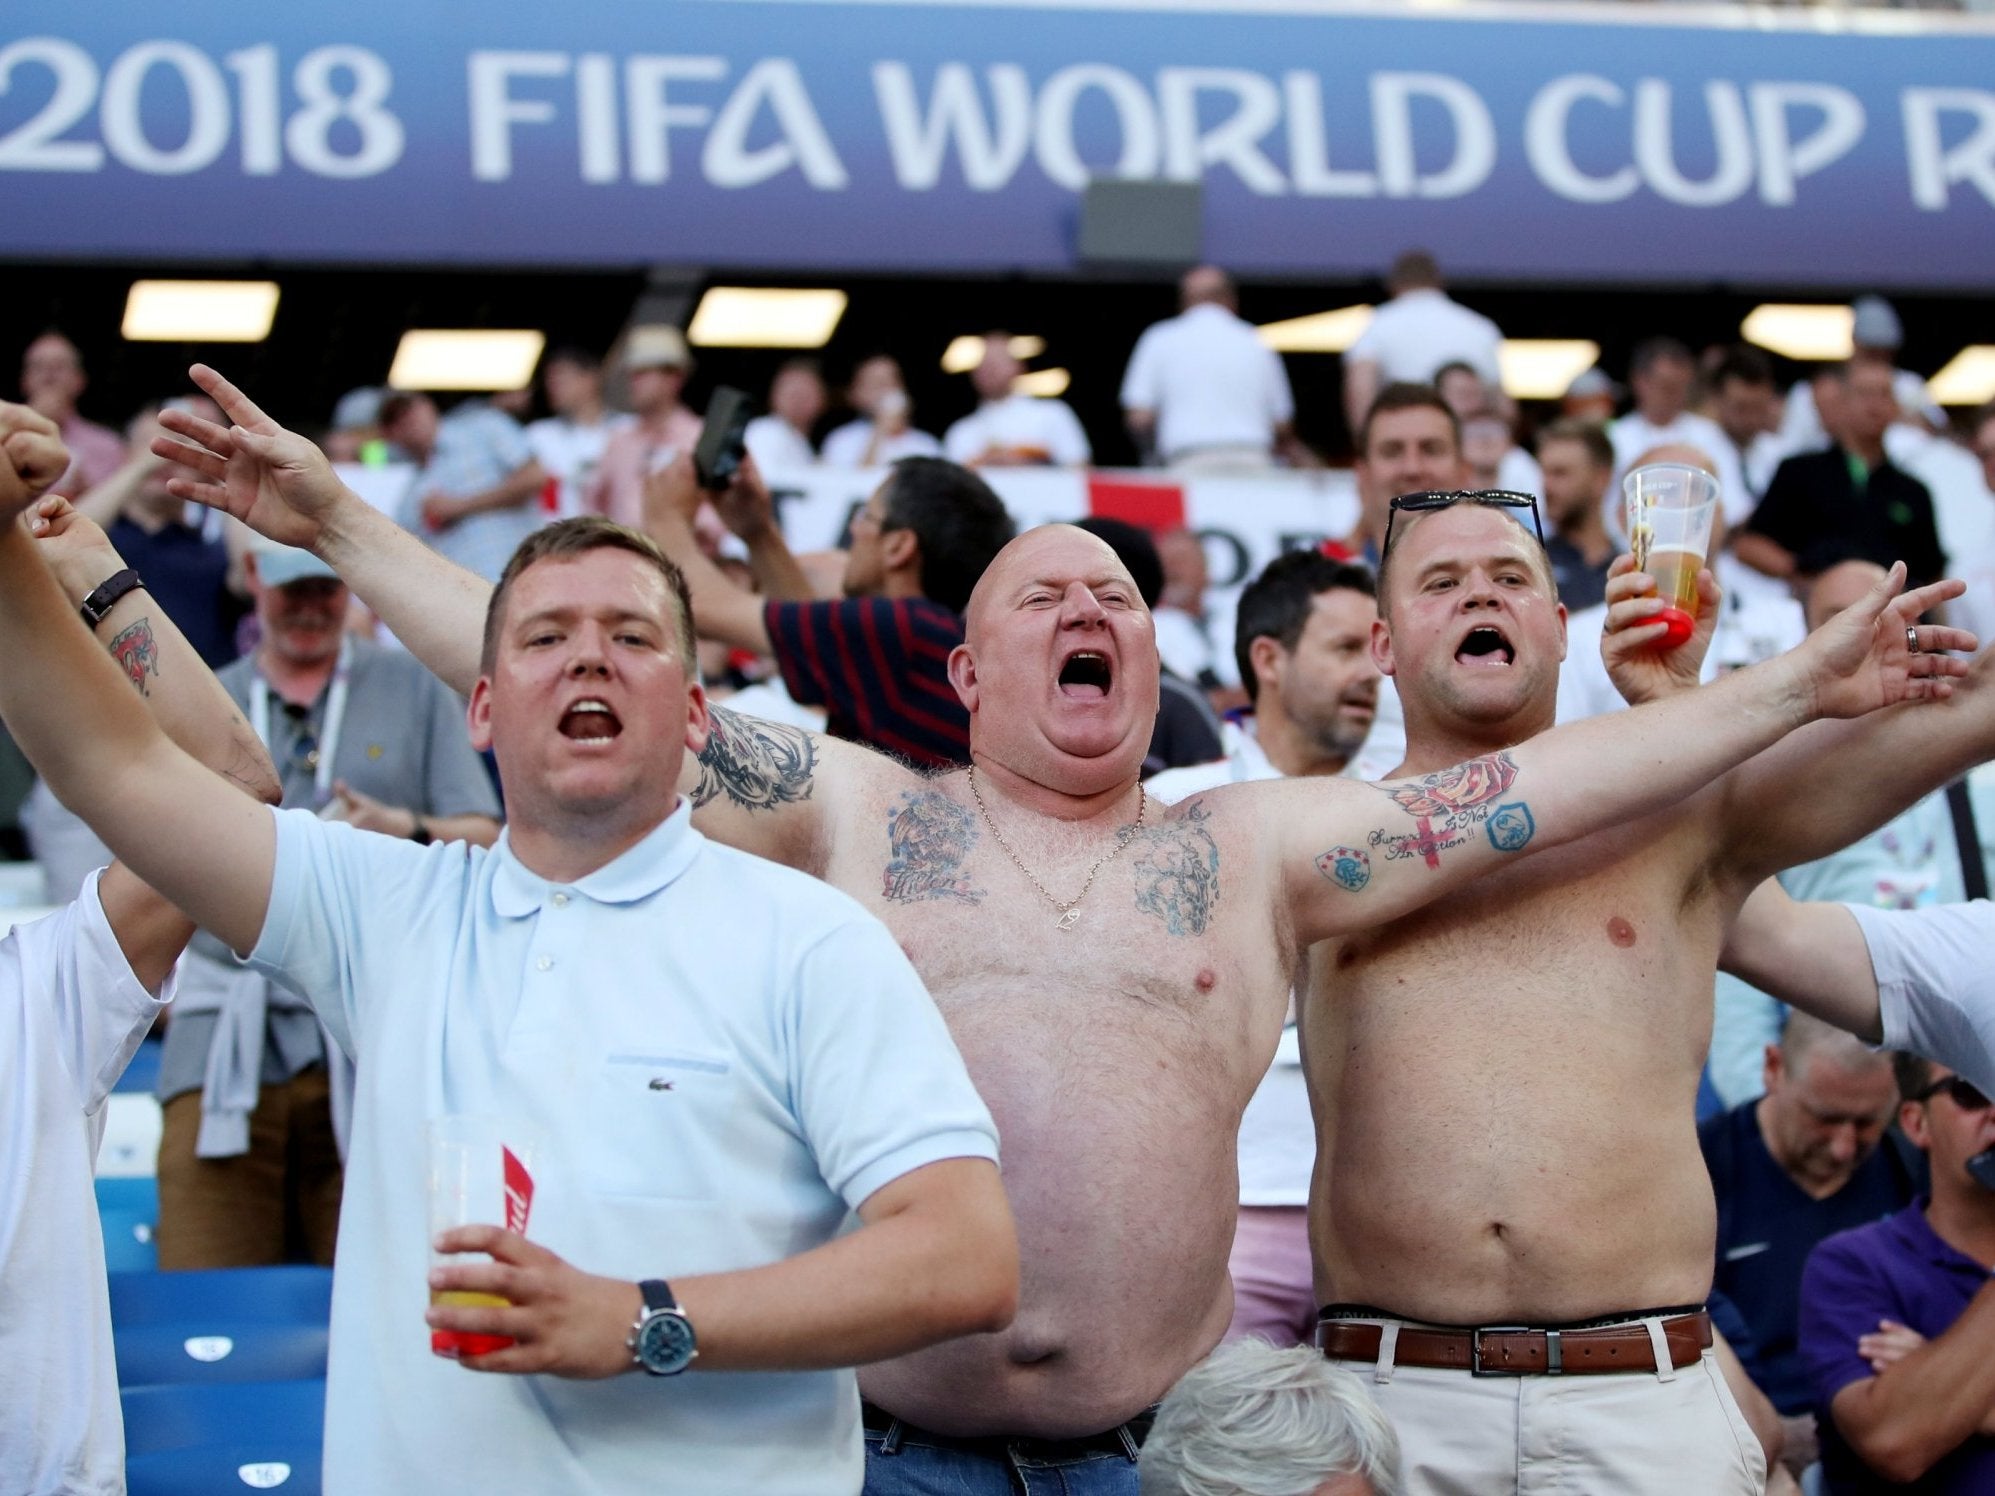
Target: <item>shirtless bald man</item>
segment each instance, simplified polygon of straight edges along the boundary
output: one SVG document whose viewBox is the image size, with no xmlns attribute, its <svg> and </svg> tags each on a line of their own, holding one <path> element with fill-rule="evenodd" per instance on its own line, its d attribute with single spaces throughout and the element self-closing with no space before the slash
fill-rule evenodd
<svg viewBox="0 0 1995 1496">
<path fill-rule="evenodd" d="M 1800 731 L 1683 802 L 1494 873 L 1450 898 L 1311 950 L 1301 1044 L 1320 1126 L 1311 1228 L 1326 1354 L 1363 1366 L 1401 1435 L 1411 1493 L 1760 1491 L 1765 1461 L 1704 1350 L 1716 1213 L 1693 1133 L 1693 1100 L 1711 1029 L 1713 973 L 1726 926 L 1762 876 L 1838 848 L 1995 748 L 1995 679 L 1984 655 L 1950 702 Z M 1541 546 L 1521 512 L 1462 502 L 1432 513 L 1400 513 L 1382 579 L 1373 654 L 1403 699 L 1410 745 L 1399 775 L 1418 775 L 1527 740 L 1551 724 L 1565 629 Z M 1659 632 L 1653 597 L 1617 602 L 1608 640 L 1635 695 L 1651 696 L 1695 682 L 1698 659 L 1643 649 Z M 1966 646 L 1954 630 L 1919 625 L 1920 649 Z M 1939 589 L 1904 600 L 1930 606 Z"/>
<path fill-rule="evenodd" d="M 1070 1489 L 1135 1490 L 1134 1452 L 1148 1408 L 1219 1339 L 1229 1319 L 1237 1123 L 1274 1050 L 1301 947 L 1413 909 L 1533 849 L 1670 803 L 1819 711 L 1854 712 L 1934 686 L 1908 677 L 1903 636 L 1902 624 L 1870 614 L 1751 675 L 1399 785 L 1293 780 L 1227 787 L 1168 809 L 1147 803 L 1136 780 L 1156 709 L 1158 663 L 1147 611 L 1109 548 L 1073 527 L 1048 526 L 1015 540 L 980 582 L 950 671 L 971 715 L 974 771 L 928 779 L 873 751 L 719 711 L 694 800 L 706 834 L 814 872 L 858 898 L 891 926 L 924 977 L 999 1124 L 1022 1251 L 1022 1302 L 1013 1328 L 864 1369 L 861 1389 L 870 1401 L 869 1490 L 1013 1491 L 1013 1470 L 1058 1465 Z M 441 561 L 343 489 L 311 445 L 283 431 L 210 370 L 196 374 L 244 431 L 177 422 L 210 482 L 185 488 L 272 536 L 317 549 L 446 682 L 473 680 L 485 586 Z"/>
</svg>

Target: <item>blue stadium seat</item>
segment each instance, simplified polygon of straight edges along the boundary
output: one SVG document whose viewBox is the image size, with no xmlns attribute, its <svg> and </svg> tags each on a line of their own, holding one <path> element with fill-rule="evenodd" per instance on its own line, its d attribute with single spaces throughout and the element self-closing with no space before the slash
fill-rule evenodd
<svg viewBox="0 0 1995 1496">
<path fill-rule="evenodd" d="M 251 1382 L 325 1378 L 328 1334 L 325 1323 L 299 1323 L 191 1317 L 179 1322 L 126 1324 L 113 1331 L 119 1387 L 124 1388 L 170 1383 Z"/>
<path fill-rule="evenodd" d="M 225 1452 L 240 1464 L 266 1458 L 296 1465 L 285 1453 L 318 1445 L 322 1437 L 325 1384 L 320 1380 L 164 1385 L 126 1389 L 121 1394 L 128 1460 L 135 1466 L 139 1457 L 196 1449 Z M 316 1489 L 317 1464 L 312 1462 L 313 1485 Z"/>
<path fill-rule="evenodd" d="M 281 1266 L 172 1272 L 110 1274 L 110 1303 L 114 1329 L 143 1324 L 189 1326 L 204 1320 L 243 1323 L 324 1325 L 329 1322 L 332 1278 L 331 1269 L 310 1265 Z M 189 1328 L 187 1334 L 201 1333 L 198 1328 Z"/>
<path fill-rule="evenodd" d="M 127 1460 L 127 1496 L 216 1496 L 248 1490 L 277 1490 L 288 1496 L 320 1496 L 322 1448 L 317 1442 L 275 1440 L 263 1443 L 201 1446 L 140 1456 Z"/>
<path fill-rule="evenodd" d="M 105 1247 L 106 1267 L 112 1273 L 144 1273 L 156 1268 L 155 1234 L 158 1217 L 157 1188 L 154 1177 L 101 1177 L 94 1181 Z"/>
</svg>

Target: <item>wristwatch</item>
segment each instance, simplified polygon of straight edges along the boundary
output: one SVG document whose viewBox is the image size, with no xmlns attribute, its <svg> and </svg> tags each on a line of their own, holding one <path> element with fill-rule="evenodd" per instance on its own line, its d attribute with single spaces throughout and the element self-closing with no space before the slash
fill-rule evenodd
<svg viewBox="0 0 1995 1496">
<path fill-rule="evenodd" d="M 427 824 L 420 815 L 412 815 L 412 828 L 407 838 L 420 846 L 429 846 L 433 841 L 433 836 Z"/>
<path fill-rule="evenodd" d="M 645 1280 L 638 1283 L 645 1308 L 633 1325 L 627 1344 L 632 1351 L 634 1364 L 654 1376 L 676 1375 L 686 1370 L 699 1354 L 693 1325 L 680 1309 L 667 1283 L 662 1280 Z"/>
<path fill-rule="evenodd" d="M 93 630 L 129 592 L 144 588 L 145 584 L 135 570 L 126 567 L 114 573 L 95 588 L 81 603 L 80 611 L 87 625 Z"/>
</svg>

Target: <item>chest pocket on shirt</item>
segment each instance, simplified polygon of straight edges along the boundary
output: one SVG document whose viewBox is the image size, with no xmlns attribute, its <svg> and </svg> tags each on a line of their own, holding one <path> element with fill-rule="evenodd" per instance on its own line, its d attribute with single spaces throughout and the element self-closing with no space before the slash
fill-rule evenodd
<svg viewBox="0 0 1995 1496">
<path fill-rule="evenodd" d="M 729 1056 L 690 1048 L 642 1052 L 611 1052 L 598 1067 L 591 1104 L 596 1124 L 589 1176 L 591 1188 L 608 1195 L 712 1201 L 722 1194 L 726 1167 L 725 1135 L 737 1098 L 739 1078 Z"/>
</svg>

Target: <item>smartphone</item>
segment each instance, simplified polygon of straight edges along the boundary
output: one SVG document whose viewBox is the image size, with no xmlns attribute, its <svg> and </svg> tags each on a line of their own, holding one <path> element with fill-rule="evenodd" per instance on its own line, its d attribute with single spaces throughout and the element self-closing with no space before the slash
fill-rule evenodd
<svg viewBox="0 0 1995 1496">
<path fill-rule="evenodd" d="M 694 461 L 699 485 L 710 492 L 721 492 L 728 488 L 736 476 L 745 453 L 745 430 L 752 413 L 752 403 L 749 396 L 734 387 L 722 386 L 715 390 L 709 400 L 701 433 L 694 450 Z"/>
<path fill-rule="evenodd" d="M 1967 1160 L 1966 1167 L 1970 1175 L 1985 1188 L 1995 1192 L 1995 1148 L 1989 1148 Z"/>
</svg>

